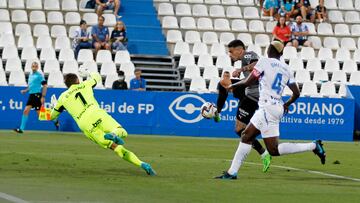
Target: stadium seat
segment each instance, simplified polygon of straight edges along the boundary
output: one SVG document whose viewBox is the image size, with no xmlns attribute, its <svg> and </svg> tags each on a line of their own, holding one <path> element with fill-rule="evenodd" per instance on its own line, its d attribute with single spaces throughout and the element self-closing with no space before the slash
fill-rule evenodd
<svg viewBox="0 0 360 203">
<path fill-rule="evenodd" d="M 208 88 L 210 92 L 215 93 L 217 92 L 217 86 L 220 81 L 220 78 L 218 77 L 214 77 L 210 79 L 209 88 Z"/>
<path fill-rule="evenodd" d="M 178 30 L 168 30 L 166 36 L 167 42 L 171 43 L 175 43 L 181 41 L 183 41 L 181 32 Z"/>
<path fill-rule="evenodd" d="M 195 30 L 197 29 L 195 21 L 196 20 L 192 17 L 182 17 L 180 20 L 180 27 L 181 29 L 190 30 Z"/>
<path fill-rule="evenodd" d="M 222 78 L 225 72 L 229 72 L 231 74 L 233 71 L 234 73 L 235 68 L 231 66 L 227 66 L 229 67 L 225 67 L 222 69 L 221 76 Z"/>
<path fill-rule="evenodd" d="M 212 20 L 209 18 L 200 17 L 197 22 L 197 29 L 200 30 L 212 30 L 214 29 L 213 26 Z"/>
<path fill-rule="evenodd" d="M 223 32 L 225 33 L 221 33 L 220 36 L 219 40 L 221 44 L 224 44 L 225 46 L 235 39 L 235 37 L 233 33 L 227 32 Z"/>
<path fill-rule="evenodd" d="M 351 59 L 350 55 L 350 51 L 349 50 L 344 48 L 339 48 L 341 49 L 338 49 L 335 56 L 336 60 L 341 61 L 349 60 Z"/>
<path fill-rule="evenodd" d="M 32 68 L 31 70 L 32 64 L 33 62 L 37 62 L 39 67 L 40 72 L 42 69 L 40 61 L 38 58 L 30 58 L 32 59 L 27 59 L 25 63 L 25 67 L 24 70 L 25 74 L 28 74 L 32 72 Z"/>
<path fill-rule="evenodd" d="M 258 19 L 260 18 L 258 10 L 256 7 L 245 7 L 243 11 L 243 17 L 246 19 Z"/>
<path fill-rule="evenodd" d="M 302 59 L 298 58 L 291 58 L 289 62 L 290 69 L 295 71 L 299 70 L 303 70 L 304 69 L 304 65 Z"/>
<path fill-rule="evenodd" d="M 356 71 L 356 72 L 351 73 L 350 80 L 349 78 L 349 83 L 352 85 L 360 85 L 360 71 Z"/>
<path fill-rule="evenodd" d="M 31 11 L 30 16 L 30 23 L 46 23 L 46 19 L 45 12 L 41 11 L 34 10 L 36 11 Z"/>
<path fill-rule="evenodd" d="M 98 67 L 95 61 L 87 61 L 83 63 L 83 66 L 88 68 L 88 71 L 91 72 L 98 72 Z"/>
<path fill-rule="evenodd" d="M 0 8 L 7 8 L 7 0 L 0 0 Z"/>
<path fill-rule="evenodd" d="M 226 13 L 226 17 L 229 18 L 239 19 L 243 18 L 242 15 L 240 8 L 241 7 L 235 6 L 229 6 L 228 8 L 227 6 Z"/>
<path fill-rule="evenodd" d="M 225 46 L 223 44 L 217 43 L 213 43 L 211 46 L 210 51 L 210 55 L 218 57 L 217 56 L 225 55 L 226 53 Z"/>
<path fill-rule="evenodd" d="M 339 49 L 339 43 L 337 38 L 335 37 L 325 37 L 323 43 L 324 43 L 324 47 L 327 48 L 331 48 L 329 49 L 335 50 Z"/>
<path fill-rule="evenodd" d="M 178 42 L 175 44 L 174 53 L 172 53 L 176 56 L 179 56 L 183 54 L 190 53 L 190 51 L 189 44 L 185 42 Z"/>
<path fill-rule="evenodd" d="M 269 46 L 270 42 L 270 39 L 268 35 L 264 34 L 257 34 L 255 37 L 255 44 L 259 45 L 261 47 L 265 47 Z"/>
<path fill-rule="evenodd" d="M 299 83 L 309 82 L 310 80 L 310 75 L 309 71 L 305 70 L 298 70 L 297 72 L 296 70 L 295 80 Z"/>
<path fill-rule="evenodd" d="M 26 11 L 22 10 L 13 10 L 11 14 L 11 21 L 17 23 L 27 23 L 28 21 L 28 17 Z"/>
<path fill-rule="evenodd" d="M 301 55 L 301 59 L 302 59 L 306 61 L 310 59 L 315 58 L 315 52 L 313 48 L 311 47 L 302 47 L 300 54 Z"/>
<path fill-rule="evenodd" d="M 8 0 L 8 7 L 11 9 L 23 9 L 25 8 L 24 1 L 25 0 Z"/>
<path fill-rule="evenodd" d="M 246 32 L 248 31 L 246 21 L 241 19 L 235 19 L 237 20 L 233 20 L 231 24 L 231 27 L 232 31 L 241 32 Z"/>
<path fill-rule="evenodd" d="M 359 24 L 355 24 L 351 26 L 351 35 L 354 36 L 360 36 L 360 25 Z"/>
<path fill-rule="evenodd" d="M 249 31 L 252 32 L 265 32 L 264 25 L 262 21 L 258 20 L 251 20 L 249 23 Z"/>
<path fill-rule="evenodd" d="M 319 59 L 315 58 L 311 59 L 310 59 L 307 61 L 306 70 L 312 72 L 319 70 L 321 70 L 321 61 Z"/>
<path fill-rule="evenodd" d="M 213 59 L 211 55 L 207 54 L 201 54 L 201 56 L 200 54 L 197 62 L 197 66 L 203 68 L 210 66 L 213 66 Z"/>
<path fill-rule="evenodd" d="M 61 25 L 53 25 L 51 28 L 51 37 L 55 38 L 67 36 L 67 32 L 65 26 Z"/>
<path fill-rule="evenodd" d="M 318 71 L 314 71 L 314 75 L 313 80 L 315 82 L 320 83 L 324 82 L 329 81 L 329 77 L 327 72 L 324 70 L 316 70 Z"/>
<path fill-rule="evenodd" d="M 355 40 L 352 38 L 342 38 L 341 41 L 341 48 L 347 49 L 353 51 L 357 48 L 356 45 Z"/>
<path fill-rule="evenodd" d="M 238 5 L 237 0 L 221 0 L 221 4 L 224 5 L 237 5 L 237 3 Z"/>
<path fill-rule="evenodd" d="M 179 62 L 179 66 L 180 68 L 184 68 L 188 66 L 195 65 L 195 60 L 193 55 L 189 53 L 185 54 L 184 54 L 180 56 Z"/>
<path fill-rule="evenodd" d="M 21 35 L 18 40 L 18 47 L 19 49 L 23 49 L 25 47 L 33 47 L 34 45 L 33 37 L 30 35 Z"/>
<path fill-rule="evenodd" d="M 51 47 L 47 47 L 49 48 L 44 48 L 41 50 L 40 57 L 40 61 L 43 62 L 48 61 L 46 60 L 51 60 L 56 59 L 56 55 L 55 50 Z"/>
<path fill-rule="evenodd" d="M 345 22 L 350 23 L 360 23 L 360 19 L 359 14 L 357 11 L 349 11 L 345 13 Z"/>
<path fill-rule="evenodd" d="M 60 5 L 59 0 L 44 0 L 44 9 L 47 10 L 56 10 L 56 11 L 60 10 Z"/>
<path fill-rule="evenodd" d="M 349 26 L 346 24 L 336 24 L 334 29 L 335 35 L 347 36 L 351 35 L 350 34 Z"/>
<path fill-rule="evenodd" d="M 10 72 L 9 79 L 9 83 L 7 83 L 11 86 L 27 86 L 27 85 L 24 72 L 20 69 L 21 70 L 15 70 Z"/>
<path fill-rule="evenodd" d="M 23 61 L 27 61 L 31 59 L 38 59 L 37 52 L 36 48 L 32 46 L 30 47 L 24 47 L 21 54 L 21 60 Z"/>
<path fill-rule="evenodd" d="M 318 33 L 320 35 L 332 35 L 334 34 L 332 28 L 331 24 L 327 23 L 322 23 L 318 24 L 317 34 Z"/>
<path fill-rule="evenodd" d="M 45 61 L 44 68 L 44 70 L 43 70 L 45 74 L 47 74 L 53 71 L 60 71 L 60 65 L 57 59 L 51 59 L 53 60 L 49 60 Z"/>
<path fill-rule="evenodd" d="M 313 48 L 316 49 L 320 49 L 322 46 L 322 42 L 320 38 L 321 37 L 315 36 L 309 36 L 308 39 L 311 43 L 312 41 Z"/>
<path fill-rule="evenodd" d="M 254 4 L 254 0 L 238 0 L 239 5 L 244 6 L 253 6 Z"/>
<path fill-rule="evenodd" d="M 80 23 L 81 18 L 79 13 L 75 12 L 69 12 L 65 14 L 65 24 L 68 25 L 79 25 Z"/>
<path fill-rule="evenodd" d="M 85 20 L 86 21 L 88 25 L 92 26 L 97 24 L 98 22 L 98 16 L 94 13 L 86 13 L 84 14 L 83 15 L 83 20 Z"/>
<path fill-rule="evenodd" d="M 10 21 L 10 15 L 8 10 L 4 9 L 0 9 L 0 21 Z"/>
<path fill-rule="evenodd" d="M 41 10 L 43 9 L 42 4 L 42 0 L 26 0 L 26 9 L 31 10 Z"/>
<path fill-rule="evenodd" d="M 3 33 L 5 34 L 0 35 L 0 48 L 7 47 L 5 46 L 15 45 L 15 40 L 13 34 L 7 34 Z"/>
<path fill-rule="evenodd" d="M 192 79 L 190 85 L 189 91 L 192 92 L 196 92 L 201 93 L 208 92 L 207 88 L 206 87 L 206 83 L 205 79 L 204 79 L 201 77 L 196 77 Z"/>
<path fill-rule="evenodd" d="M 302 88 L 301 92 L 301 96 L 318 97 L 319 95 L 317 88 L 317 86 L 315 82 L 308 81 L 310 82 L 304 82 Z"/>
<path fill-rule="evenodd" d="M 176 11 L 176 15 L 179 16 L 191 16 L 192 14 L 191 15 L 191 10 L 190 5 L 186 4 L 177 4 L 175 9 Z"/>
<path fill-rule="evenodd" d="M 95 60 L 93 58 L 93 51 L 89 49 L 81 49 L 79 52 L 78 59 L 77 59 L 79 63 L 83 63 L 87 61 L 91 61 Z"/>
<path fill-rule="evenodd" d="M 188 3 L 192 3 L 193 4 L 197 3 L 200 4 L 204 3 L 203 0 L 187 0 Z M 185 2 L 186 2 L 186 0 L 182 0 Z"/>
<path fill-rule="evenodd" d="M 355 61 L 359 63 L 360 63 L 360 49 L 356 49 L 354 52 L 353 59 Z"/>
<path fill-rule="evenodd" d="M 360 10 L 360 0 L 355 0 L 354 5 L 356 10 Z"/>
<path fill-rule="evenodd" d="M 185 34 L 185 42 L 187 42 L 191 44 L 195 43 L 196 42 L 201 42 L 200 35 L 200 33 L 196 31 L 187 31 Z"/>
<path fill-rule="evenodd" d="M 332 72 L 340 70 L 340 66 L 337 60 L 332 58 L 333 59 L 328 59 L 326 60 L 324 70 L 328 72 Z"/>
<path fill-rule="evenodd" d="M 63 74 L 72 73 L 73 73 L 77 74 L 78 72 L 78 64 L 76 60 L 66 60 L 63 65 L 63 69 L 62 70 Z"/>
<path fill-rule="evenodd" d="M 345 72 L 338 70 L 339 71 L 334 71 L 332 75 L 331 81 L 336 84 L 340 84 L 344 83 L 343 84 L 347 83 L 347 77 Z"/>
<path fill-rule="evenodd" d="M 36 48 L 39 49 L 47 48 L 52 47 L 52 41 L 50 37 L 51 36 L 42 35 L 38 37 L 36 45 Z"/>
<path fill-rule="evenodd" d="M 126 77 L 127 76 L 132 76 L 134 75 L 135 67 L 133 63 L 132 62 L 128 62 L 126 63 L 122 63 L 120 67 L 120 70 L 124 71 Z"/>
<path fill-rule="evenodd" d="M 15 36 L 28 35 L 32 35 L 31 30 L 31 28 L 29 24 L 17 24 L 15 30 Z"/>
<path fill-rule="evenodd" d="M 79 30 L 80 26 L 70 26 L 69 30 L 68 31 L 68 35 L 70 39 L 73 39 L 74 38 L 76 33 L 75 33 L 78 28 Z"/>
<path fill-rule="evenodd" d="M 58 88 L 63 88 L 67 87 L 65 86 L 62 72 L 59 70 L 54 70 L 50 72 L 48 78 L 47 82 L 48 86 Z"/>
<path fill-rule="evenodd" d="M 336 0 L 327 0 L 325 1 L 324 2 L 324 6 L 328 9 L 337 9 L 338 7 L 337 8 L 337 4 Z"/>
<path fill-rule="evenodd" d="M 177 18 L 174 16 L 165 16 L 162 20 L 162 26 L 163 28 L 172 29 L 177 29 L 179 28 Z"/>
<path fill-rule="evenodd" d="M 112 75 L 107 75 L 105 81 L 105 85 L 104 83 L 105 88 L 110 89 L 111 89 L 114 82 L 115 81 L 119 79 L 119 76 L 116 74 L 110 74 Z"/>
<path fill-rule="evenodd" d="M 318 58 L 323 61 L 325 61 L 325 60 L 333 58 L 333 54 L 331 49 L 330 48 L 326 48 L 322 47 L 322 49 L 321 47 L 318 53 Z"/>
<path fill-rule="evenodd" d="M 203 43 L 208 44 L 218 43 L 218 37 L 216 33 L 214 32 L 204 32 L 202 37 L 202 41 Z"/>
<path fill-rule="evenodd" d="M 265 29 L 267 33 L 272 33 L 274 29 L 277 24 L 277 22 L 275 21 L 270 21 L 266 23 L 266 26 L 265 24 L 266 29 Z"/>
<path fill-rule="evenodd" d="M 212 5 L 214 6 L 210 6 L 209 12 L 209 16 L 213 17 L 214 18 L 224 18 L 225 16 L 225 11 L 223 6 L 219 5 Z"/>
<path fill-rule="evenodd" d="M 22 72 L 22 67 L 21 60 L 16 56 L 15 58 L 11 58 L 7 59 L 5 65 L 5 69 L 6 73 L 8 73 L 12 71 L 21 70 Z"/>
<path fill-rule="evenodd" d="M 229 56 L 227 55 L 220 55 L 222 56 L 218 56 L 216 60 L 215 66 L 220 69 L 223 69 L 228 67 L 232 67 L 231 62 L 231 60 Z"/>
<path fill-rule="evenodd" d="M 117 51 L 115 55 L 115 60 L 114 60 L 116 65 L 121 65 L 119 64 L 127 63 L 131 62 L 131 58 L 129 52 L 127 51 Z"/>
<path fill-rule="evenodd" d="M 111 51 L 107 50 L 99 50 L 96 56 L 96 60 L 97 64 L 100 64 L 108 62 L 112 62 L 112 56 Z"/>
<path fill-rule="evenodd" d="M 64 49 L 71 48 L 70 41 L 70 39 L 66 36 L 60 36 L 56 38 L 55 43 L 55 50 L 57 51 L 61 51 L 59 50 Z"/>
<path fill-rule="evenodd" d="M 10 22 L 0 22 L 0 36 L 3 34 L 13 34 L 13 30 L 12 25 Z"/>
<path fill-rule="evenodd" d="M 194 65 L 188 65 L 190 66 L 186 66 L 184 74 L 184 79 L 187 80 L 191 80 L 193 78 L 200 77 L 200 70 L 198 66 Z"/>
<path fill-rule="evenodd" d="M 333 23 L 343 23 L 344 21 L 343 16 L 341 11 L 337 10 L 331 10 L 329 11 L 328 12 L 329 20 Z"/>
<path fill-rule="evenodd" d="M 350 73 L 358 71 L 358 68 L 356 62 L 353 60 L 345 60 L 343 64 L 342 71 L 344 71 L 346 73 L 350 74 Z"/>
<path fill-rule="evenodd" d="M 108 61 L 103 63 L 102 62 L 100 73 L 103 76 L 114 74 L 117 74 L 116 66 L 115 63 L 111 62 L 113 61 Z"/>
<path fill-rule="evenodd" d="M 338 0 L 338 6 L 340 10 L 354 10 L 353 0 Z"/>
<path fill-rule="evenodd" d="M 206 44 L 205 43 L 197 42 L 196 43 L 195 42 L 192 50 L 192 54 L 195 56 L 199 56 L 203 54 L 208 54 L 208 48 Z"/>
<path fill-rule="evenodd" d="M 221 4 L 220 0 L 204 0 L 204 3 L 207 4 Z"/>
<path fill-rule="evenodd" d="M 339 96 L 344 98 L 347 97 L 347 88 L 345 84 L 340 84 L 339 90 L 338 94 Z"/>
<path fill-rule="evenodd" d="M 47 20 L 49 24 L 64 24 L 63 16 L 61 12 L 55 11 L 51 11 L 47 13 Z"/>
<path fill-rule="evenodd" d="M 256 44 L 250 44 L 247 49 L 248 51 L 252 51 L 259 55 L 260 56 L 262 56 L 262 50 L 260 46 Z"/>
<path fill-rule="evenodd" d="M 192 9 L 192 13 L 194 17 L 207 17 L 209 15 L 208 12 L 207 7 L 205 5 L 197 4 L 193 6 Z"/>
<path fill-rule="evenodd" d="M 310 36 L 311 35 L 317 35 L 317 30 L 316 32 L 315 25 L 313 23 L 305 22 L 304 23 L 308 28 Z"/>
<path fill-rule="evenodd" d="M 172 4 L 168 3 L 160 3 L 158 9 L 158 15 L 174 15 L 174 10 Z"/>
<path fill-rule="evenodd" d="M 0 86 L 8 86 L 7 80 L 6 79 L 6 75 L 2 67 L 2 66 L 1 64 L 0 71 Z"/>
<path fill-rule="evenodd" d="M 8 45 L 10 46 L 5 46 L 2 53 L 2 59 L 5 60 L 12 58 L 17 58 L 18 56 L 18 51 L 16 46 L 14 45 Z"/>
<path fill-rule="evenodd" d="M 103 14 L 103 15 L 105 18 L 104 25 L 109 27 L 110 25 L 111 27 L 115 26 L 116 22 L 116 18 L 114 14 Z"/>
<path fill-rule="evenodd" d="M 59 61 L 60 63 L 64 63 L 65 61 L 70 60 L 70 61 L 75 59 L 74 56 L 74 51 L 72 49 L 68 48 L 64 48 L 60 50 L 59 55 Z"/>
<path fill-rule="evenodd" d="M 219 31 L 229 31 L 231 30 L 230 27 L 229 21 L 226 19 L 215 19 L 214 22 L 214 30 Z"/>
<path fill-rule="evenodd" d="M 49 36 L 49 27 L 46 25 L 42 24 L 39 24 L 35 25 L 33 29 L 34 37 L 38 37 L 46 35 Z"/>
<path fill-rule="evenodd" d="M 75 0 L 62 0 L 62 10 L 65 11 L 76 11 L 78 10 L 77 1 Z"/>
<path fill-rule="evenodd" d="M 324 82 L 326 83 L 322 83 L 320 90 L 320 94 L 324 97 L 336 98 L 339 96 L 336 93 L 335 84 L 331 82 Z"/>
<path fill-rule="evenodd" d="M 237 39 L 241 40 L 245 45 L 246 46 L 250 46 L 248 45 L 253 44 L 252 38 L 251 34 L 247 33 L 240 33 L 237 37 Z"/>
</svg>

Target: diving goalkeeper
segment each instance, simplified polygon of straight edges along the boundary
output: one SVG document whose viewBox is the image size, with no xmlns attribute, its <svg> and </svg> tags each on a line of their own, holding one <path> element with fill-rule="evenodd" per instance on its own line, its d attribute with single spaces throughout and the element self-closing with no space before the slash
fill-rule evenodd
<svg viewBox="0 0 360 203">
<path fill-rule="evenodd" d="M 127 131 L 116 121 L 102 109 L 99 106 L 97 101 L 94 96 L 93 89 L 99 81 L 101 83 L 101 76 L 97 73 L 89 73 L 85 70 L 82 71 L 91 76 L 90 79 L 80 83 L 77 74 L 70 73 L 64 76 L 64 80 L 65 84 L 69 89 L 62 93 L 57 102 L 54 98 L 52 102 L 51 120 L 57 119 L 57 118 L 64 109 L 72 116 L 81 130 L 88 138 L 102 147 L 111 149 L 115 151 L 115 153 L 123 159 L 145 170 L 147 174 L 152 176 L 156 174 L 149 164 L 142 161 L 132 152 L 123 147 L 124 142 L 123 139 L 128 136 Z"/>
</svg>

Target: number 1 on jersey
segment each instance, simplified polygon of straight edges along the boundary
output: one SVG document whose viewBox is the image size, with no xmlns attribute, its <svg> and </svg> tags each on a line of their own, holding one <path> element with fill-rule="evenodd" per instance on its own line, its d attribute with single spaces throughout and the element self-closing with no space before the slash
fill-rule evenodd
<svg viewBox="0 0 360 203">
<path fill-rule="evenodd" d="M 282 78 L 282 74 L 280 73 L 279 72 L 276 76 L 274 81 L 272 85 L 272 88 L 274 91 L 275 89 L 278 95 L 280 93 L 282 89 L 281 84 Z"/>
<path fill-rule="evenodd" d="M 77 98 L 81 98 L 80 99 L 84 106 L 88 104 L 87 103 L 83 96 L 80 92 L 76 93 L 75 96 L 76 100 Z"/>
</svg>

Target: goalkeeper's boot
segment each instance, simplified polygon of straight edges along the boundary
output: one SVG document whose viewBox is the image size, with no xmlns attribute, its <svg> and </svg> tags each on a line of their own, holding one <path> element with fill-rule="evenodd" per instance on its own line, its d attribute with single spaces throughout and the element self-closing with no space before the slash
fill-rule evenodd
<svg viewBox="0 0 360 203">
<path fill-rule="evenodd" d="M 215 112 L 214 121 L 216 122 L 220 122 L 221 120 L 220 113 L 219 115 L 218 111 Z"/>
<path fill-rule="evenodd" d="M 156 173 L 152 168 L 150 164 L 144 162 L 141 164 L 141 168 L 144 169 L 147 174 L 151 176 L 155 176 L 156 174 Z"/>
<path fill-rule="evenodd" d="M 313 142 L 316 144 L 316 148 L 312 151 L 320 158 L 322 164 L 325 164 L 326 158 L 326 154 L 321 140 L 317 140 Z"/>
<path fill-rule="evenodd" d="M 262 158 L 263 166 L 263 171 L 265 174 L 268 170 L 270 166 L 272 157 L 271 156 L 270 154 L 266 154 L 265 157 Z"/>
<path fill-rule="evenodd" d="M 21 128 L 19 128 L 13 129 L 14 132 L 19 133 L 23 133 L 23 130 L 19 129 Z"/>
<path fill-rule="evenodd" d="M 110 140 L 119 145 L 124 145 L 124 143 L 123 139 L 119 137 L 112 133 L 107 133 L 109 134 L 105 134 L 104 137 L 106 140 Z"/>
<path fill-rule="evenodd" d="M 219 176 L 215 177 L 215 179 L 224 179 L 233 180 L 237 179 L 237 175 L 236 173 L 233 175 L 229 174 L 227 171 L 223 171 L 223 174 Z"/>
<path fill-rule="evenodd" d="M 54 121 L 54 124 L 57 131 L 59 131 L 60 127 L 60 125 L 59 120 L 55 120 L 57 121 Z"/>
</svg>

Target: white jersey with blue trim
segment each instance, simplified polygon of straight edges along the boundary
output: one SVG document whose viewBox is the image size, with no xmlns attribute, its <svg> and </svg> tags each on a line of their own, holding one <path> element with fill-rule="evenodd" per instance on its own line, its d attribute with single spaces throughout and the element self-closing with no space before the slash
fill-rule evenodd
<svg viewBox="0 0 360 203">
<path fill-rule="evenodd" d="M 260 94 L 259 102 L 259 106 L 264 106 L 270 104 L 279 103 L 283 103 L 282 99 L 282 94 L 285 86 L 291 83 L 295 83 L 294 77 L 290 70 L 289 66 L 285 63 L 277 59 L 273 58 L 261 58 L 255 66 L 253 73 L 255 76 L 259 77 L 259 96 Z"/>
</svg>

